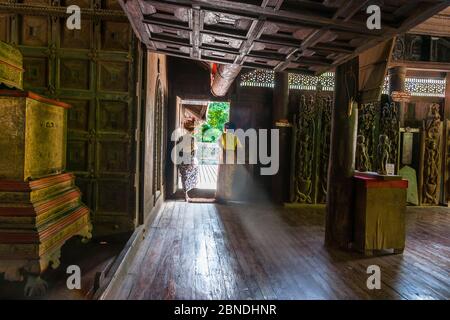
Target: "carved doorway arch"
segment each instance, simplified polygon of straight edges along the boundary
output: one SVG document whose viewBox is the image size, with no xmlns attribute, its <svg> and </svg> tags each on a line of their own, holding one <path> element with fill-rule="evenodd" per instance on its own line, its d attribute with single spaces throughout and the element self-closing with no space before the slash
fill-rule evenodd
<svg viewBox="0 0 450 320">
<path fill-rule="evenodd" d="M 156 202 L 162 194 L 163 188 L 164 164 L 163 166 L 164 143 L 164 93 L 161 81 L 159 76 L 156 81 L 155 94 L 154 117 L 154 127 L 153 144 L 154 148 L 153 157 L 153 180 L 154 202 Z"/>
</svg>

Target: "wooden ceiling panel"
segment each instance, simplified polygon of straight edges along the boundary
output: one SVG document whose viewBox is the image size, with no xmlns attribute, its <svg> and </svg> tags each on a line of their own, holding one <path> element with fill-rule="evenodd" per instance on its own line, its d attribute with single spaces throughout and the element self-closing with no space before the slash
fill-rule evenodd
<svg viewBox="0 0 450 320">
<path fill-rule="evenodd" d="M 448 0 L 385 0 L 378 2 L 382 12 L 382 30 L 369 30 L 366 25 L 367 18 L 366 9 L 372 2 L 367 0 L 219 0 L 119 0 L 140 38 L 152 50 L 193 59 L 226 63 L 247 67 L 270 68 L 278 71 L 289 70 L 306 71 L 320 73 L 331 69 L 383 41 L 405 32 L 436 14 L 448 6 Z"/>
<path fill-rule="evenodd" d="M 202 50 L 201 53 L 203 58 L 209 61 L 219 61 L 223 63 L 233 63 L 236 58 L 236 54 L 224 52 L 223 51 L 211 50 L 205 49 L 207 50 Z"/>
</svg>

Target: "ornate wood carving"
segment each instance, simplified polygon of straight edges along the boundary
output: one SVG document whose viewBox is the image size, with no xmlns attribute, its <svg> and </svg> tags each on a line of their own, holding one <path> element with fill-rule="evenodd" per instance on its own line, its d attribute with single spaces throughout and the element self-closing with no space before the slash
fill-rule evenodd
<svg viewBox="0 0 450 320">
<path fill-rule="evenodd" d="M 383 134 L 380 134 L 377 149 L 377 172 L 381 175 L 387 175 L 388 173 L 387 169 L 387 165 L 389 162 L 389 160 L 391 152 L 391 143 L 387 135 Z"/>
<path fill-rule="evenodd" d="M 424 60 L 424 54 L 422 51 L 422 45 L 425 37 L 419 35 L 405 34 L 397 37 L 393 52 L 393 57 L 392 55 L 393 60 L 400 60 L 417 61 Z"/>
<path fill-rule="evenodd" d="M 318 91 L 315 95 L 306 96 L 302 95 L 300 99 L 300 104 L 298 112 L 295 118 L 295 144 L 294 148 L 295 152 L 293 169 L 295 173 L 294 180 L 294 201 L 300 203 L 326 203 L 327 187 L 328 164 L 330 149 L 331 117 L 332 107 L 332 98 Z"/>
<path fill-rule="evenodd" d="M 46 17 L 23 16 L 22 21 L 21 45 L 34 46 L 47 46 L 48 42 L 48 33 L 49 19 Z"/>
<path fill-rule="evenodd" d="M 380 133 L 381 133 L 387 136 L 390 146 L 388 162 L 395 165 L 395 171 L 398 172 L 399 156 L 400 123 L 399 112 L 399 105 L 394 102 L 386 103 L 382 106 L 380 122 Z"/>
<path fill-rule="evenodd" d="M 379 161 L 377 148 L 379 143 L 379 136 L 383 134 L 387 136 L 390 146 L 388 163 L 395 164 L 395 170 L 398 171 L 399 153 L 399 131 L 400 129 L 398 104 L 391 102 L 380 102 L 376 101 L 369 103 L 363 104 L 359 106 L 358 121 L 358 137 L 356 154 L 357 166 L 373 172 L 378 171 L 378 165 Z M 363 153 L 366 152 L 367 156 Z"/>
<path fill-rule="evenodd" d="M 313 178 L 313 163 L 314 143 L 316 135 L 316 108 L 314 96 L 307 97 L 302 94 L 299 108 L 296 138 L 296 168 L 295 177 L 296 181 L 295 186 L 295 202 L 304 203 L 313 203 L 313 190 L 312 186 Z"/>
<path fill-rule="evenodd" d="M 101 1 L 43 1 L 39 3 L 34 1 L 0 2 L 0 10 L 5 16 L 0 15 L 0 29 L 4 23 L 9 27 L 5 30 L 1 28 L 0 33 L 7 32 L 4 37 L 10 42 L 16 44 L 24 56 L 24 82 L 25 88 L 48 96 L 72 103 L 75 107 L 69 111 L 68 120 L 67 164 L 69 169 L 77 174 L 76 183 L 82 190 L 87 205 L 91 208 L 94 230 L 97 235 L 118 233 L 130 231 L 134 226 L 135 210 L 130 203 L 134 203 L 134 157 L 132 146 L 135 142 L 134 136 L 135 102 L 135 39 L 125 15 L 115 0 Z M 76 4 L 82 6 L 82 31 L 69 30 L 64 26 L 67 18 L 65 5 Z M 106 185 L 115 192 L 108 193 Z M 113 202 L 114 210 L 107 206 Z"/>
<path fill-rule="evenodd" d="M 327 192 L 328 176 L 328 169 L 330 152 L 331 128 L 331 119 L 333 103 L 333 99 L 329 96 L 325 96 L 320 99 L 322 114 L 321 122 L 321 126 L 320 151 L 320 162 L 319 183 L 317 201 L 319 203 L 326 203 Z"/>
<path fill-rule="evenodd" d="M 369 159 L 365 137 L 362 135 L 358 135 L 357 138 L 356 157 L 355 166 L 356 170 L 361 171 L 359 172 L 364 172 L 368 171 L 369 165 Z"/>
<path fill-rule="evenodd" d="M 109 62 L 101 62 L 100 67 L 100 89 L 107 91 L 128 92 L 128 85 L 129 73 L 129 68 L 127 63 Z"/>
<path fill-rule="evenodd" d="M 62 88 L 88 90 L 90 83 L 89 61 L 84 60 L 66 59 L 60 61 L 61 66 L 60 83 Z"/>
<path fill-rule="evenodd" d="M 450 120 L 446 120 L 445 125 L 445 129 L 444 144 L 444 151 L 443 149 L 444 154 L 443 159 L 444 163 L 443 167 L 444 169 L 443 174 L 444 172 L 444 186 L 443 184 L 444 190 L 444 203 L 448 205 L 450 202 Z"/>
<path fill-rule="evenodd" d="M 156 202 L 161 193 L 162 188 L 163 174 L 163 163 L 162 159 L 164 142 L 163 141 L 163 135 L 164 105 L 164 94 L 161 81 L 158 77 L 156 84 L 155 96 L 154 121 L 154 126 L 156 129 L 154 136 L 154 145 L 153 180 L 153 188 L 155 196 L 154 202 Z"/>
<path fill-rule="evenodd" d="M 441 147 L 442 123 L 440 113 L 440 106 L 437 104 L 432 104 L 429 108 L 428 116 L 423 122 L 422 145 L 421 185 L 421 204 L 426 205 L 439 205 L 441 176 Z"/>
<path fill-rule="evenodd" d="M 375 159 L 376 147 L 378 142 L 376 136 L 377 136 L 378 118 L 379 102 L 371 102 L 359 106 L 358 118 L 358 136 L 361 136 L 359 143 L 363 143 L 357 150 L 356 158 L 361 158 L 366 157 L 360 153 L 365 149 L 367 153 L 367 159 L 365 166 L 367 171 L 375 171 Z"/>
<path fill-rule="evenodd" d="M 394 22 L 384 21 L 383 30 L 368 30 L 358 13 L 367 7 L 367 1 L 348 1 L 349 5 L 337 5 L 328 1 L 289 1 L 285 0 L 259 1 L 242 1 L 144 0 L 119 0 L 130 19 L 139 38 L 147 45 L 148 49 L 165 54 L 245 67 L 274 69 L 276 71 L 285 71 L 294 70 L 299 73 L 310 73 L 326 71 L 350 59 L 355 51 L 361 52 L 396 34 L 400 34 L 445 8 L 447 4 L 442 1 L 422 3 L 422 10 L 417 11 L 401 2 L 390 0 L 385 0 L 381 8 L 381 15 L 391 16 L 401 11 L 402 15 Z"/>
<path fill-rule="evenodd" d="M 47 87 L 48 83 L 47 71 L 48 69 L 48 60 L 44 58 L 30 58 L 24 57 L 24 70 L 25 68 L 24 77 L 24 86 L 30 88 L 38 88 L 43 89 Z"/>
<path fill-rule="evenodd" d="M 130 29 L 130 25 L 127 23 L 108 21 L 104 21 L 102 24 L 102 49 L 106 50 L 117 51 L 128 51 L 131 35 Z"/>
</svg>

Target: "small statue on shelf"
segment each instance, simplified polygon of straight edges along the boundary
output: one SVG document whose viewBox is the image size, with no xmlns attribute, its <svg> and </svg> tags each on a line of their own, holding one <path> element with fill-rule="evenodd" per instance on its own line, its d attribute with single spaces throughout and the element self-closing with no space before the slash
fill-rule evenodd
<svg viewBox="0 0 450 320">
<path fill-rule="evenodd" d="M 365 172 L 369 170 L 369 159 L 367 151 L 367 147 L 365 143 L 365 137 L 362 135 L 358 135 L 357 139 L 356 158 L 356 169 L 361 172 Z"/>
<path fill-rule="evenodd" d="M 383 134 L 379 136 L 379 142 L 377 150 L 378 162 L 378 173 L 382 175 L 387 175 L 387 164 L 389 160 L 390 154 L 390 144 L 389 139 L 387 135 Z"/>
</svg>

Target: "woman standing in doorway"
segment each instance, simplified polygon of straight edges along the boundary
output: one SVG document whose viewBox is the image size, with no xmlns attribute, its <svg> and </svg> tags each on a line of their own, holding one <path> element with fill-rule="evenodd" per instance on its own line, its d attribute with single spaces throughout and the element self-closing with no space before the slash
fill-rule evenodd
<svg viewBox="0 0 450 320">
<path fill-rule="evenodd" d="M 197 186 L 199 173 L 198 168 L 198 162 L 195 155 L 196 149 L 195 138 L 193 134 L 195 129 L 195 120 L 189 119 L 184 122 L 183 126 L 186 132 L 178 141 L 177 144 L 183 143 L 183 147 L 181 149 L 182 155 L 182 162 L 177 166 L 180 173 L 183 191 L 184 191 L 185 199 L 188 203 L 190 201 L 189 192 Z"/>
</svg>

